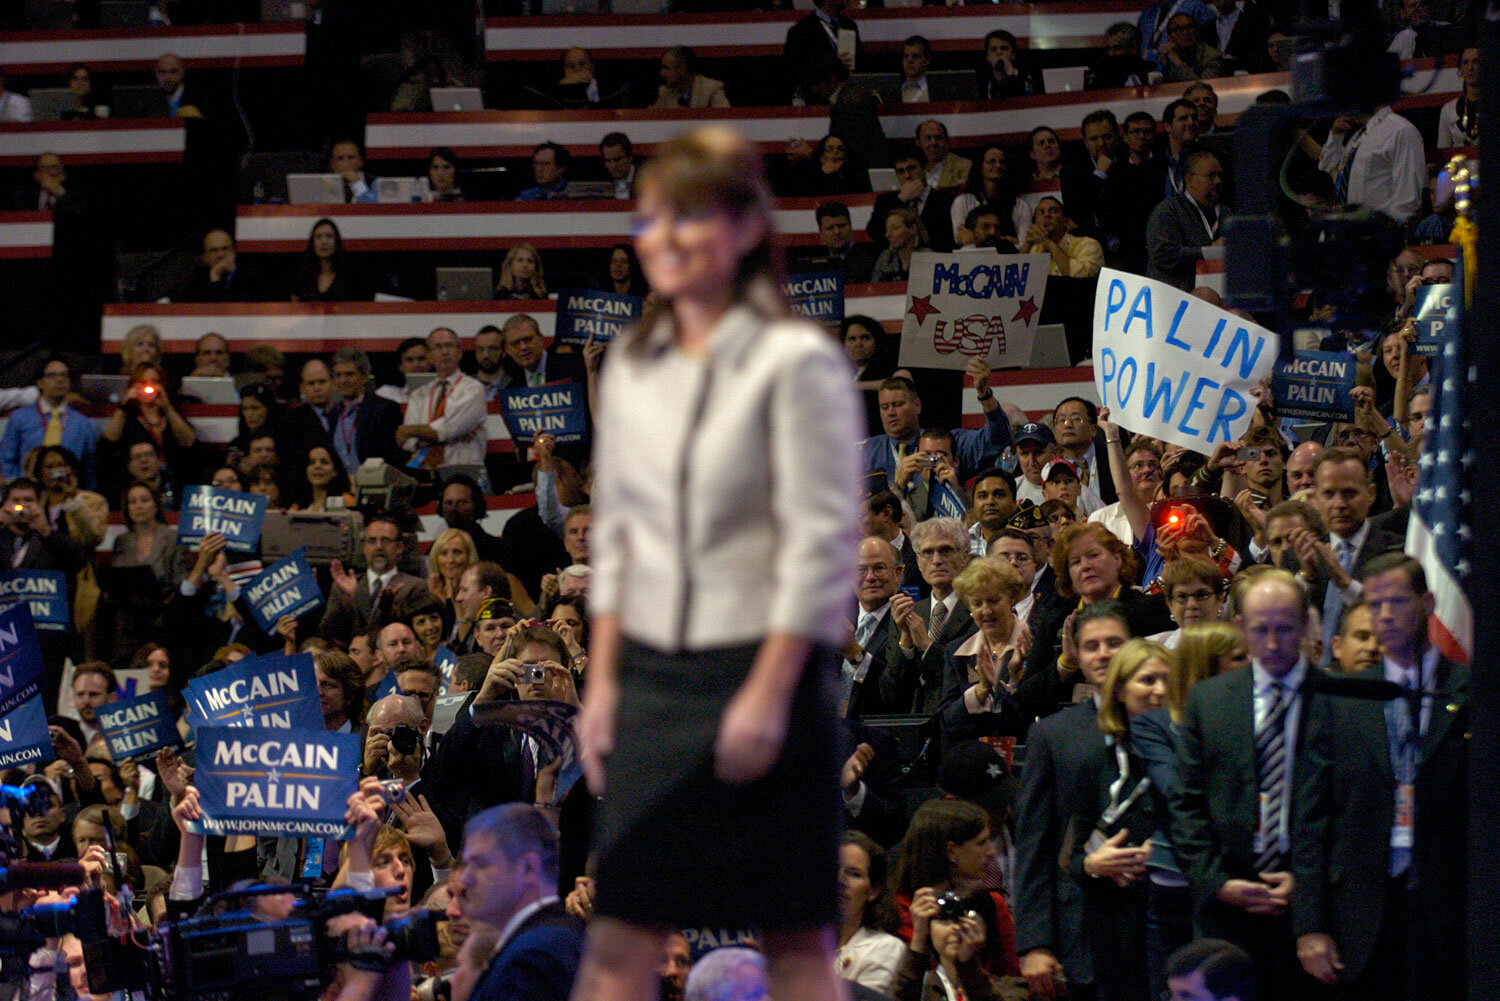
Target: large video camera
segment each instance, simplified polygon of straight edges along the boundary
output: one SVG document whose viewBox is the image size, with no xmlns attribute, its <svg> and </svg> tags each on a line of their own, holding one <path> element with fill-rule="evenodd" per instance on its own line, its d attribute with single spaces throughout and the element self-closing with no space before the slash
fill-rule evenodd
<svg viewBox="0 0 1500 1001">
<path fill-rule="evenodd" d="M 343 962 L 375 971 L 395 961 L 424 962 L 440 954 L 434 913 L 423 909 L 383 923 L 389 953 L 384 947 L 350 951 L 334 923 L 340 916 L 357 913 L 379 922 L 387 899 L 399 889 L 329 891 L 301 886 L 257 885 L 210 896 L 192 917 L 135 930 L 112 924 L 111 913 L 128 914 L 131 902 L 128 891 L 115 902 L 101 889 L 85 889 L 69 900 L 0 913 L 0 985 L 21 980 L 28 974 L 28 957 L 49 940 L 72 934 L 81 941 L 90 992 L 138 991 L 154 1001 L 270 1001 L 318 997 Z M 20 855 L 18 837 L 0 824 L 0 891 L 71 888 L 85 884 L 84 869 L 76 862 L 8 862 Z M 0 806 L 9 810 L 11 825 L 52 807 L 51 787 L 40 785 L 17 787 L 0 785 Z M 293 901 L 261 901 L 272 896 L 289 895 Z"/>
</svg>

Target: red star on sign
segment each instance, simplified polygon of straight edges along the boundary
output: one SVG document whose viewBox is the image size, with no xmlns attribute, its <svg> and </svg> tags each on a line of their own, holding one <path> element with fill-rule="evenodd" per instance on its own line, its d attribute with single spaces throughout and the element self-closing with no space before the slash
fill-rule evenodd
<svg viewBox="0 0 1500 1001">
<path fill-rule="evenodd" d="M 1019 304 L 1017 313 L 1011 318 L 1011 322 L 1019 321 L 1024 324 L 1029 322 L 1031 317 L 1038 312 L 1038 308 L 1034 305 L 1034 297 L 1029 297 Z"/>
<path fill-rule="evenodd" d="M 917 316 L 919 327 L 929 315 L 940 314 L 940 310 L 932 306 L 930 302 L 931 295 L 926 296 L 913 297 L 908 313 Z"/>
</svg>

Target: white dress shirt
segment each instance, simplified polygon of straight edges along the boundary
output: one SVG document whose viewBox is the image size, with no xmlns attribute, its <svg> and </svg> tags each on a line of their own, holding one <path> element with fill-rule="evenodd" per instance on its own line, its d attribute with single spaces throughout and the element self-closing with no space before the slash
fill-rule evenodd
<svg viewBox="0 0 1500 1001">
<path fill-rule="evenodd" d="M 1426 176 L 1425 145 L 1420 133 L 1408 120 L 1396 114 L 1387 106 L 1375 111 L 1361 132 L 1352 132 L 1344 136 L 1330 136 L 1324 146 L 1318 167 L 1336 180 L 1343 169 L 1348 168 L 1347 203 L 1383 212 L 1399 223 L 1406 223 L 1419 209 Z"/>
<path fill-rule="evenodd" d="M 664 651 L 696 650 L 754 642 L 775 631 L 841 647 L 848 638 L 849 597 L 862 469 L 856 442 L 862 437 L 863 419 L 848 360 L 822 329 L 799 319 L 766 320 L 747 306 L 736 306 L 713 327 L 704 355 L 688 354 L 677 347 L 668 316 L 651 330 L 612 346 L 600 387 L 590 603 L 593 614 L 618 614 L 627 637 Z"/>
<path fill-rule="evenodd" d="M 460 372 L 456 372 L 445 379 L 436 379 L 428 385 L 411 393 L 407 403 L 403 423 L 410 425 L 430 425 L 437 434 L 444 449 L 443 465 L 483 465 L 487 448 L 485 392 L 486 387 L 477 380 Z M 442 416 L 435 417 L 437 399 L 445 382 L 450 386 L 444 403 Z M 424 443 L 409 438 L 403 447 L 414 452 Z"/>
</svg>

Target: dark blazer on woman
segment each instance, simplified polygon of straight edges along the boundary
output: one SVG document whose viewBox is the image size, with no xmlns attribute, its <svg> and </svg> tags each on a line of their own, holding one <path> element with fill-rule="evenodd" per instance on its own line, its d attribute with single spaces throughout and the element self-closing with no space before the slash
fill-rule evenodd
<svg viewBox="0 0 1500 1001">
<path fill-rule="evenodd" d="M 1027 678 L 1050 678 L 1053 690 L 1046 695 L 1057 701 L 1067 701 L 1066 695 L 1072 684 L 1071 680 L 1066 683 L 1057 675 L 1056 664 L 1062 650 L 1060 634 L 1067 617 L 1077 606 L 1076 602 L 1063 601 L 1035 610 L 1032 619 L 1033 645 L 1027 664 Z M 1124 607 L 1131 634 L 1137 638 L 1176 628 L 1163 596 L 1149 595 L 1137 588 L 1129 586 L 1122 588 L 1115 600 Z M 1043 697 L 1044 693 L 1038 692 L 1036 697 Z"/>
</svg>

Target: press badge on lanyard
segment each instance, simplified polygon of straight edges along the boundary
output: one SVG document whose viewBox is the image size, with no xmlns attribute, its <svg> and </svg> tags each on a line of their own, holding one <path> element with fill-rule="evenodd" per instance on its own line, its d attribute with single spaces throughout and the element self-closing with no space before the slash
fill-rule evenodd
<svg viewBox="0 0 1500 1001">
<path fill-rule="evenodd" d="M 1400 783 L 1396 788 L 1394 817 L 1391 831 L 1390 848 L 1411 849 L 1414 845 L 1413 831 L 1415 818 L 1414 809 L 1414 786 L 1410 783 Z"/>
</svg>

